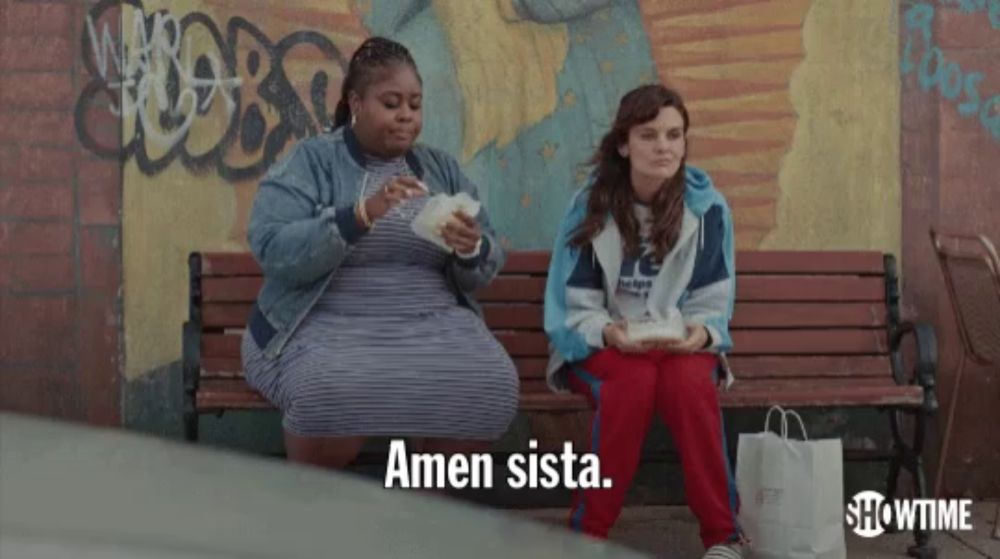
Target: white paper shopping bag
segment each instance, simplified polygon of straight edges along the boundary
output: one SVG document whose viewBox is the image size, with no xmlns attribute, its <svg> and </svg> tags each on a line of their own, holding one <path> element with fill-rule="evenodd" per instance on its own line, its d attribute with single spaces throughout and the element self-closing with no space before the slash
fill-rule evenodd
<svg viewBox="0 0 1000 559">
<path fill-rule="evenodd" d="M 750 541 L 753 557 L 764 559 L 841 559 L 847 557 L 844 529 L 842 448 L 840 439 L 808 440 L 803 422 L 797 413 L 774 406 L 767 413 L 764 433 L 740 434 L 737 455 L 736 481 L 740 499 L 739 521 Z M 796 418 L 802 430 L 803 441 L 788 438 L 788 417 Z M 771 432 L 768 425 L 773 411 L 781 417 L 781 435 Z"/>
</svg>

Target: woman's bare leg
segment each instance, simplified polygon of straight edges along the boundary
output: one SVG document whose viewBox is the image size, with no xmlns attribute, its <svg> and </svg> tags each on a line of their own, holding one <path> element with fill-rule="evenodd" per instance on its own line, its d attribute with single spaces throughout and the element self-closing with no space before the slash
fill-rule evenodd
<svg viewBox="0 0 1000 559">
<path fill-rule="evenodd" d="M 292 462 L 334 469 L 341 469 L 347 467 L 358 455 L 364 442 L 364 437 L 303 437 L 284 431 L 284 440 L 288 460 Z"/>
</svg>

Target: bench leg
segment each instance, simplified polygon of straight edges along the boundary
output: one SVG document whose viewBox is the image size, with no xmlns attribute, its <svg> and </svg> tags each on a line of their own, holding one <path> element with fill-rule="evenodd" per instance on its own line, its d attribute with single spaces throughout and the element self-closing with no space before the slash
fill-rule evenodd
<svg viewBox="0 0 1000 559">
<path fill-rule="evenodd" d="M 199 415 L 194 408 L 193 402 L 187 401 L 185 404 L 185 408 L 183 416 L 185 439 L 189 442 L 197 442 L 199 434 Z"/>
<path fill-rule="evenodd" d="M 1000 503 L 998 503 L 997 508 L 996 517 L 994 523 L 994 530 L 992 536 L 995 539 L 1000 540 Z"/>
<path fill-rule="evenodd" d="M 902 468 L 906 469 L 912 477 L 914 498 L 928 498 L 927 481 L 922 457 L 928 414 L 922 410 L 911 412 L 892 410 L 890 414 L 890 425 L 892 433 L 894 450 L 888 476 L 887 499 L 896 498 L 899 473 Z M 915 529 L 914 533 L 915 545 L 908 548 L 908 555 L 920 559 L 936 559 L 938 550 L 930 545 L 930 534 L 927 530 Z M 912 444 L 907 444 L 902 435 L 901 417 L 904 413 L 914 415 L 915 423 Z M 893 532 L 897 526 L 892 526 Z"/>
</svg>

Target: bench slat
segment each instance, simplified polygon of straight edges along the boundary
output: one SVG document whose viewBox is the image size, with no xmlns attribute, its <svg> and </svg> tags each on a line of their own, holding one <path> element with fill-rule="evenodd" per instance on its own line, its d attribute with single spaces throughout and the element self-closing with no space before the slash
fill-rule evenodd
<svg viewBox="0 0 1000 559">
<path fill-rule="evenodd" d="M 736 299 L 740 301 L 805 302 L 880 302 L 885 301 L 885 283 L 881 276 L 758 276 L 750 275 L 738 277 Z M 509 276 L 498 276 L 487 288 L 479 290 L 476 294 L 481 302 L 541 303 L 544 299 L 545 277 Z"/>
<path fill-rule="evenodd" d="M 736 258 L 738 273 L 759 274 L 880 274 L 884 273 L 883 254 L 872 251 L 737 251 Z M 260 268 L 251 253 L 229 253 L 207 252 L 201 254 L 203 276 L 252 276 L 261 274 Z M 546 274 L 551 256 L 548 251 L 510 251 L 502 273 Z"/>
<path fill-rule="evenodd" d="M 774 405 L 805 407 L 814 407 L 890 405 L 919 406 L 923 402 L 922 387 L 909 385 L 899 387 L 890 381 L 880 382 L 870 379 L 848 383 L 832 379 L 811 379 L 807 381 L 743 381 L 735 383 L 732 388 L 719 394 L 722 407 L 763 407 Z M 223 409 L 264 409 L 272 407 L 265 399 L 242 380 L 204 380 L 198 393 L 197 405 L 200 410 Z M 525 410 L 579 410 L 587 408 L 586 400 L 582 396 L 557 394 L 542 390 L 536 391 L 526 391 L 521 394 L 521 408 Z"/>
<path fill-rule="evenodd" d="M 200 374 L 201 378 L 218 378 L 222 379 L 241 378 L 246 375 L 242 367 L 242 363 L 240 357 L 202 357 Z M 513 358 L 514 363 L 520 378 L 529 380 L 536 379 L 544 379 L 548 358 Z"/>
<path fill-rule="evenodd" d="M 214 302 L 251 303 L 255 301 L 263 282 L 262 276 L 254 277 L 236 277 L 202 278 L 202 302 Z"/>
<path fill-rule="evenodd" d="M 254 390 L 243 380 L 203 380 L 199 387 L 196 400 L 196 405 L 199 410 L 205 411 L 217 409 L 267 409 L 272 408 L 271 404 L 260 394 Z"/>
<path fill-rule="evenodd" d="M 521 394 L 519 408 L 526 411 L 543 411 L 547 412 L 554 411 L 580 411 L 589 409 L 589 405 L 585 397 L 575 394 L 559 394 L 551 393 L 537 393 Z"/>
<path fill-rule="evenodd" d="M 485 321 L 489 328 L 495 330 L 507 329 L 528 330 L 542 330 L 543 323 L 544 308 L 542 304 L 500 303 L 489 303 L 482 305 Z"/>
<path fill-rule="evenodd" d="M 853 329 L 821 329 L 811 330 L 789 329 L 774 329 L 772 330 L 735 330 L 731 332 L 734 344 L 733 355 L 878 355 L 887 353 L 886 333 L 881 330 Z M 510 355 L 516 357 L 544 357 L 548 355 L 548 339 L 544 332 L 536 331 L 499 331 L 494 334 Z"/>
<path fill-rule="evenodd" d="M 736 355 L 729 358 L 730 367 L 739 380 L 759 378 L 811 378 L 880 377 L 889 378 L 891 374 L 891 366 L 887 356 L 870 356 L 862 355 L 840 356 L 742 356 Z M 202 359 L 201 378 L 238 378 L 244 376 L 241 360 L 237 357 L 210 357 Z M 544 379 L 548 358 L 526 357 L 514 357 L 514 363 L 522 380 Z"/>
<path fill-rule="evenodd" d="M 544 293 L 546 282 L 544 277 L 500 275 L 490 285 L 477 291 L 475 295 L 482 302 L 542 303 L 544 299 Z"/>
<path fill-rule="evenodd" d="M 543 379 L 525 379 L 523 377 L 520 381 L 520 393 L 549 393 L 551 392 L 547 385 L 546 381 Z"/>
<path fill-rule="evenodd" d="M 741 302 L 735 305 L 733 318 L 730 325 L 730 329 L 757 328 L 835 327 L 863 327 L 878 328 L 885 327 L 887 320 L 886 304 L 879 302 L 849 303 L 769 303 Z"/>
<path fill-rule="evenodd" d="M 252 303 L 243 302 L 235 303 L 204 303 L 202 307 L 202 320 L 203 328 L 208 329 L 216 329 L 240 327 L 246 327 L 252 308 Z"/>
<path fill-rule="evenodd" d="M 210 334 L 203 334 L 202 338 L 201 351 L 202 360 L 214 358 L 230 358 L 241 359 L 241 335 L 237 334 L 232 334 L 212 333 Z"/>
<path fill-rule="evenodd" d="M 883 328 L 888 320 L 885 303 L 760 303 L 742 302 L 736 305 L 731 329 L 752 328 L 794 328 L 798 327 L 829 328 L 858 327 Z M 486 322 L 490 329 L 539 330 L 543 328 L 544 306 L 540 303 L 531 304 L 521 303 L 488 303 L 483 305 Z"/>
<path fill-rule="evenodd" d="M 832 329 L 811 330 L 791 329 L 776 329 L 772 330 L 736 330 L 731 332 L 734 347 L 732 353 L 736 355 L 875 355 L 887 353 L 888 348 L 886 331 L 880 330 L 846 329 L 842 330 Z"/>
<path fill-rule="evenodd" d="M 883 254 L 876 251 L 739 251 L 736 256 L 737 274 L 842 274 L 883 275 L 885 270 Z"/>
<path fill-rule="evenodd" d="M 758 378 L 801 378 L 824 377 L 842 378 L 847 377 L 891 377 L 891 366 L 888 356 L 870 356 L 862 355 L 840 356 L 741 356 L 737 355 L 728 358 L 730 367 L 738 380 Z"/>
<path fill-rule="evenodd" d="M 493 334 L 511 357 L 533 357 L 540 358 L 548 356 L 548 338 L 543 332 L 537 331 L 498 331 Z"/>
<path fill-rule="evenodd" d="M 737 268 L 741 273 L 842 274 L 882 274 L 884 270 L 883 254 L 876 251 L 738 251 L 736 255 Z M 260 268 L 250 252 L 233 253 L 207 252 L 201 254 L 203 276 L 260 275 Z M 542 274 L 547 272 L 550 260 L 549 251 L 510 251 L 503 272 Z"/>
<path fill-rule="evenodd" d="M 515 252 L 509 252 L 502 273 L 507 274 L 511 273 L 534 274 L 547 274 L 550 261 L 550 253 L 547 251 L 519 251 Z"/>
<path fill-rule="evenodd" d="M 759 303 L 742 302 L 736 305 L 731 329 L 752 328 L 836 327 L 863 327 L 880 328 L 886 325 L 887 314 L 885 305 L 880 303 Z M 544 308 L 541 303 L 530 304 L 518 303 L 485 303 L 483 307 L 486 323 L 491 329 L 542 330 Z M 206 329 L 241 328 L 246 325 L 252 308 L 252 303 L 230 303 L 211 302 L 202 304 L 202 326 Z"/>
<path fill-rule="evenodd" d="M 201 272 L 203 277 L 222 276 L 261 276 L 261 269 L 250 252 L 239 253 L 229 253 L 209 252 L 201 254 Z"/>
<path fill-rule="evenodd" d="M 874 379 L 853 380 L 848 384 L 839 379 L 810 379 L 801 381 L 797 380 L 764 380 L 736 382 L 731 389 L 720 394 L 720 400 L 723 407 L 767 407 L 773 405 L 807 407 L 872 406 L 888 405 L 919 406 L 923 402 L 922 388 L 918 386 L 898 386 L 888 381 L 881 383 L 866 382 Z"/>
<path fill-rule="evenodd" d="M 807 302 L 839 301 L 844 302 L 880 302 L 885 300 L 885 283 L 883 278 L 878 276 L 865 277 L 857 276 L 759 276 L 737 276 L 736 299 L 740 301 Z"/>
</svg>

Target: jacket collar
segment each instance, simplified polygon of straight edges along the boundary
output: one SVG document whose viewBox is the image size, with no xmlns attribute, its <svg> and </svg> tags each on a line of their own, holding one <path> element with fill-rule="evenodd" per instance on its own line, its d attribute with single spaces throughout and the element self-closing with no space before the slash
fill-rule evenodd
<svg viewBox="0 0 1000 559">
<path fill-rule="evenodd" d="M 621 234 L 614 219 L 609 217 L 604 228 L 592 241 L 595 256 L 603 269 L 606 288 L 611 300 L 614 301 L 623 259 L 623 251 Z M 665 257 L 661 265 L 657 279 L 650 294 L 651 299 L 658 295 L 658 287 L 664 284 L 663 278 L 669 273 L 677 273 L 676 261 L 681 255 L 690 238 L 700 229 L 700 218 L 693 213 L 686 207 L 682 217 L 681 229 L 678 238 L 673 248 Z"/>
<path fill-rule="evenodd" d="M 364 154 L 359 141 L 349 125 L 342 126 L 344 139 L 349 153 L 357 164 L 362 168 L 366 168 Z M 417 178 L 422 179 L 424 174 L 424 169 L 418 158 L 411 148 L 404 156 L 405 160 L 413 173 Z"/>
</svg>

